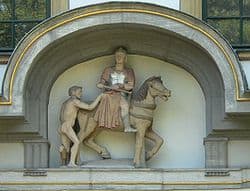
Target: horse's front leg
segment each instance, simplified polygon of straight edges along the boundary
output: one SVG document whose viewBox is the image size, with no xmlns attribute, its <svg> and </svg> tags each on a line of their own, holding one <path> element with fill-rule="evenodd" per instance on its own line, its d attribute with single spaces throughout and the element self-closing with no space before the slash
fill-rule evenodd
<svg viewBox="0 0 250 191">
<path fill-rule="evenodd" d="M 105 147 L 102 147 L 95 142 L 95 137 L 102 131 L 98 129 L 96 129 L 84 142 L 84 144 L 88 146 L 90 148 L 94 150 L 99 154 L 100 154 L 103 159 L 110 159 L 111 157 L 110 153 L 108 151 Z"/>
<path fill-rule="evenodd" d="M 145 167 L 145 163 L 143 162 L 142 161 L 142 157 L 146 156 L 145 155 L 145 153 L 143 151 L 145 135 L 147 128 L 150 126 L 151 122 L 151 121 L 139 119 L 135 119 L 137 120 L 135 128 L 136 127 L 137 130 L 136 135 L 135 155 L 134 158 L 134 165 L 136 168 Z"/>
<path fill-rule="evenodd" d="M 149 139 L 154 142 L 154 146 L 153 147 L 150 151 L 146 152 L 146 160 L 149 160 L 158 152 L 164 141 L 159 135 L 152 130 L 152 127 L 150 127 L 146 132 L 145 137 Z"/>
</svg>

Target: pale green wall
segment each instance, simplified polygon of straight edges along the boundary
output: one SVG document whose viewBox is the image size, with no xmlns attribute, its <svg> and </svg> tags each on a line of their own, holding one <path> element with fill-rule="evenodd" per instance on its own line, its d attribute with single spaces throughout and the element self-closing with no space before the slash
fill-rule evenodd
<svg viewBox="0 0 250 191">
<path fill-rule="evenodd" d="M 22 143 L 0 143 L 0 152 L 1 150 L 0 159 L 0 169 L 10 169 L 23 168 L 24 166 L 24 147 Z"/>
<path fill-rule="evenodd" d="M 229 167 L 231 168 L 250 167 L 250 141 L 230 141 L 228 145 L 228 153 L 229 161 L 228 159 Z"/>
<path fill-rule="evenodd" d="M 164 138 L 165 142 L 158 155 L 147 164 L 151 167 L 174 168 L 204 168 L 204 152 L 203 139 L 205 136 L 205 103 L 203 94 L 199 85 L 193 77 L 189 73 L 182 69 L 171 64 L 163 62 L 159 60 L 148 57 L 130 55 L 128 60 L 135 72 L 137 78 L 136 83 L 137 87 L 143 81 L 147 78 L 154 75 L 161 75 L 163 81 L 168 88 L 172 90 L 172 96 L 167 103 L 158 99 L 159 106 L 156 110 L 153 128 Z M 51 167 L 55 167 L 59 165 L 59 155 L 57 151 L 59 144 L 59 138 L 56 130 L 59 126 L 59 115 L 60 107 L 64 100 L 68 98 L 67 91 L 70 86 L 75 85 L 85 86 L 83 100 L 86 101 L 92 100 L 101 92 L 95 87 L 103 68 L 113 63 L 113 56 L 106 56 L 89 61 L 75 66 L 63 73 L 56 81 L 51 91 L 49 107 L 49 138 L 51 142 Z M 134 151 L 134 135 L 130 134 L 104 132 L 97 137 L 97 142 L 107 147 L 111 154 L 112 158 L 132 158 Z M 82 147 L 82 158 L 85 160 L 98 159 L 98 157 L 94 152 Z"/>
</svg>

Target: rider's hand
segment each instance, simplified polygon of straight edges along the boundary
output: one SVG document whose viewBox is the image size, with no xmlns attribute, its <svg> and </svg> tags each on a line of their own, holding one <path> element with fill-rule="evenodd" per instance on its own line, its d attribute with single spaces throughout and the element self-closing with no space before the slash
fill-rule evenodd
<svg viewBox="0 0 250 191">
<path fill-rule="evenodd" d="M 122 89 L 124 88 L 124 84 L 119 84 L 121 83 L 117 84 L 121 90 Z"/>
<path fill-rule="evenodd" d="M 111 86 L 113 90 L 114 89 L 116 89 L 114 90 L 119 89 L 119 85 L 117 84 L 115 84 Z"/>
</svg>

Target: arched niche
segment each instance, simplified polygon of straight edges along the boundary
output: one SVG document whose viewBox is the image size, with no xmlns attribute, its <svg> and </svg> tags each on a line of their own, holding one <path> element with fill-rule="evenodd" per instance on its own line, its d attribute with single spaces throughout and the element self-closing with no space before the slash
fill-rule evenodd
<svg viewBox="0 0 250 191">
<path fill-rule="evenodd" d="M 143 81 L 152 76 L 157 75 L 161 76 L 165 86 L 171 89 L 172 95 L 167 102 L 157 99 L 158 106 L 155 112 L 153 125 L 153 129 L 164 139 L 164 143 L 158 154 L 154 158 L 148 162 L 148 167 L 153 168 L 205 168 L 205 155 L 203 143 L 203 139 L 206 135 L 205 112 L 205 99 L 201 88 L 197 81 L 185 70 L 172 64 L 151 57 L 136 55 L 128 55 L 128 66 L 134 69 L 136 76 L 136 81 L 135 92 Z M 60 125 L 59 116 L 62 103 L 68 98 L 68 88 L 74 85 L 83 86 L 83 92 L 82 101 L 88 102 L 96 98 L 102 92 L 96 86 L 103 69 L 114 64 L 114 56 L 110 55 L 93 59 L 76 65 L 63 72 L 57 79 L 51 88 L 48 109 L 48 139 L 51 144 L 50 151 L 50 167 L 54 168 L 60 166 L 60 157 L 58 153 L 58 149 L 60 145 L 60 138 L 57 130 Z M 98 135 L 96 141 L 101 145 L 106 147 L 111 154 L 112 159 L 133 158 L 134 153 L 135 137 L 133 133 L 114 132 L 108 131 L 104 131 Z M 85 146 L 81 144 L 81 161 L 100 160 L 101 157 L 96 153 Z M 149 149 L 151 145 L 148 140 L 145 148 Z"/>
<path fill-rule="evenodd" d="M 122 3 L 109 3 L 85 7 L 70 11 L 50 19 L 39 25 L 22 40 L 10 59 L 3 84 L 3 99 L 0 104 L 0 115 L 7 118 L 22 117 L 26 122 L 19 121 L 13 125 L 13 128 L 3 128 L 9 126 L 8 121 L 2 129 L 3 133 L 17 134 L 21 140 L 32 139 L 43 139 L 43 143 L 47 144 L 48 134 L 48 106 L 51 89 L 54 83 L 63 72 L 77 64 L 104 56 L 112 55 L 115 48 L 121 45 L 127 47 L 129 55 L 135 55 L 151 57 L 173 64 L 184 69 L 192 75 L 199 84 L 205 97 L 206 123 L 206 135 L 210 134 L 215 130 L 227 130 L 245 128 L 247 124 L 243 123 L 235 125 L 235 121 L 226 121 L 224 118 L 226 113 L 235 113 L 239 114 L 249 112 L 249 102 L 240 102 L 248 99 L 244 93 L 244 85 L 237 59 L 228 43 L 216 32 L 201 21 L 177 11 L 153 5 L 138 3 Z M 25 143 L 29 145 L 29 141 Z M 45 160 L 44 164 L 48 164 Z"/>
<path fill-rule="evenodd" d="M 47 135 L 46 113 L 48 100 L 51 87 L 54 82 L 62 72 L 80 62 L 89 60 L 101 56 L 113 54 L 114 48 L 119 45 L 123 45 L 127 47 L 130 54 L 134 54 L 148 56 L 171 62 L 185 69 L 193 75 L 200 84 L 205 96 L 207 104 L 207 133 L 211 132 L 213 124 L 222 118 L 224 113 L 224 98 L 223 83 L 219 72 L 211 57 L 189 42 L 168 33 L 157 31 L 150 27 L 126 24 L 126 28 L 124 25 L 110 25 L 100 26 L 84 31 L 78 31 L 71 36 L 60 41 L 54 42 L 57 44 L 52 48 L 44 49 L 43 56 L 38 58 L 36 66 L 31 69 L 31 74 L 26 83 L 25 93 L 26 105 L 26 115 L 29 121 L 40 122 L 39 126 L 45 130 L 44 135 Z M 40 104 L 34 104 L 33 101 L 38 102 Z M 42 121 L 41 114 L 44 118 Z M 144 27 L 142 32 L 142 27 Z"/>
</svg>

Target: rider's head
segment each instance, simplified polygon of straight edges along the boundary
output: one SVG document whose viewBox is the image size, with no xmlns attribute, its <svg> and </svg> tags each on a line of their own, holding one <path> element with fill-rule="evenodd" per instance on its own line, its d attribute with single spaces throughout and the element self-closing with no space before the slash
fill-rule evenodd
<svg viewBox="0 0 250 191">
<path fill-rule="evenodd" d="M 115 57 L 116 65 L 117 69 L 123 69 L 124 66 L 127 61 L 127 51 L 124 47 L 120 47 L 116 49 L 115 53 Z"/>
</svg>

